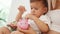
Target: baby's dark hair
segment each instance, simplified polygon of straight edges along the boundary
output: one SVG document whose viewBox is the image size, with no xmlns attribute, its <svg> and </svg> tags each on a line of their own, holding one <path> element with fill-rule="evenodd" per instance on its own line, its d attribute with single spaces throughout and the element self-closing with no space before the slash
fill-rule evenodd
<svg viewBox="0 0 60 34">
<path fill-rule="evenodd" d="M 41 1 L 45 8 L 46 7 L 47 8 L 47 12 L 43 14 L 46 14 L 48 11 L 48 4 L 47 0 L 30 0 L 30 3 L 39 1 L 40 2 Z"/>
<path fill-rule="evenodd" d="M 48 8 L 48 5 L 47 0 L 30 0 L 30 3 L 38 1 L 43 1 L 41 2 L 45 5 L 44 6 Z"/>
</svg>

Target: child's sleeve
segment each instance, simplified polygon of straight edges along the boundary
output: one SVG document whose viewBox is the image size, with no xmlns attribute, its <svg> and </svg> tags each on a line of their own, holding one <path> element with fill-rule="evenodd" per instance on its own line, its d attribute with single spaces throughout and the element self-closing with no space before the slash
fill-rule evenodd
<svg viewBox="0 0 60 34">
<path fill-rule="evenodd" d="M 41 20 L 46 24 L 49 26 L 50 26 L 51 22 L 50 18 L 48 16 L 44 15 L 39 19 Z"/>
</svg>

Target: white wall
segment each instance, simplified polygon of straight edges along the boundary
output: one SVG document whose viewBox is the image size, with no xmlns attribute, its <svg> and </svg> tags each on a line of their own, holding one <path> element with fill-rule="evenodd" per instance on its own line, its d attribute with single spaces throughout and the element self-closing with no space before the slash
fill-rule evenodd
<svg viewBox="0 0 60 34">
<path fill-rule="evenodd" d="M 21 5 L 25 5 L 26 9 L 29 9 L 27 11 L 31 10 L 30 9 L 29 5 L 30 7 L 29 0 L 24 0 L 26 1 L 22 0 L 12 0 L 12 2 L 10 12 L 9 19 L 8 17 L 9 21 L 8 19 L 9 22 L 14 21 L 16 16 L 18 12 L 18 9 L 17 8 Z"/>
<path fill-rule="evenodd" d="M 0 10 L 3 9 L 3 12 L 4 10 L 7 15 L 3 17 L 5 17 L 8 18 L 5 20 L 8 20 L 9 10 L 10 12 L 11 2 L 13 0 L 0 0 Z"/>
<path fill-rule="evenodd" d="M 0 0 L 0 4 L 4 5 L 4 7 L 10 8 L 11 4 L 11 1 L 13 0 Z"/>
</svg>

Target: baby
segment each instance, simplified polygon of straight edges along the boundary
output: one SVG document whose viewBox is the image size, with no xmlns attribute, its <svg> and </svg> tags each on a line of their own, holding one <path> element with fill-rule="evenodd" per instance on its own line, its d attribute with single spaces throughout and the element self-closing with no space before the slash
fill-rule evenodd
<svg viewBox="0 0 60 34">
<path fill-rule="evenodd" d="M 31 5 L 31 13 L 26 16 L 27 19 L 28 19 L 28 22 L 30 24 L 31 28 L 34 28 L 27 32 L 24 32 L 24 30 L 20 30 L 19 26 L 17 30 L 19 30 L 19 31 L 15 31 L 11 33 L 11 34 L 16 34 L 19 33 L 19 34 L 41 34 L 41 32 L 47 32 L 49 29 L 48 29 L 48 25 L 49 25 L 50 21 L 49 21 L 49 18 L 45 14 L 47 13 L 47 5 L 46 3 L 45 0 L 31 0 L 30 6 Z M 16 18 L 16 22 L 18 22 L 19 20 L 22 19 L 22 15 L 25 12 L 25 8 L 23 6 L 21 6 L 18 8 L 19 9 L 19 12 Z M 6 30 L 8 30 L 7 32 L 6 31 L 0 31 L 2 33 L 3 32 L 4 34 L 8 32 L 9 32 L 9 34 L 10 34 L 9 29 L 7 27 Z M 30 28 L 28 29 L 29 30 Z M 21 31 L 19 32 L 19 31 Z M 5 32 L 5 33 L 4 33 Z M 23 33 L 22 33 L 23 32 Z"/>
<path fill-rule="evenodd" d="M 50 23 L 50 22 L 49 18 L 45 15 L 47 12 L 47 4 L 44 3 L 46 3 L 45 0 L 31 0 L 31 4 L 30 2 L 31 6 L 31 13 L 26 16 L 27 19 L 28 17 L 28 22 L 33 29 L 35 31 L 36 31 L 36 34 L 41 34 L 41 32 L 47 32 L 48 30 L 48 26 Z M 33 33 L 32 31 L 24 32 L 26 30 L 22 30 L 22 32 L 27 33 L 25 34 L 33 34 Z M 20 17 L 21 19 L 22 13 L 20 12 L 24 12 L 20 10 L 20 11 L 19 15 L 18 13 L 19 17 L 17 15 L 18 19 L 17 19 L 18 21 Z M 11 33 L 17 33 L 15 32 L 17 31 L 13 32 Z M 20 28 L 18 28 L 20 30 L 21 32 Z M 31 32 L 32 32 L 32 33 L 31 33 Z M 35 33 L 34 33 L 34 34 L 35 34 Z"/>
</svg>

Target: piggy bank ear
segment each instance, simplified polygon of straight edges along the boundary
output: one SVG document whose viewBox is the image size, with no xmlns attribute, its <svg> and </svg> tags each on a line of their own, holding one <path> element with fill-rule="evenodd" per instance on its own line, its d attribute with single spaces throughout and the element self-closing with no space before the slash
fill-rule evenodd
<svg viewBox="0 0 60 34">
<path fill-rule="evenodd" d="M 28 22 L 28 19 L 26 19 L 26 22 Z"/>
</svg>

